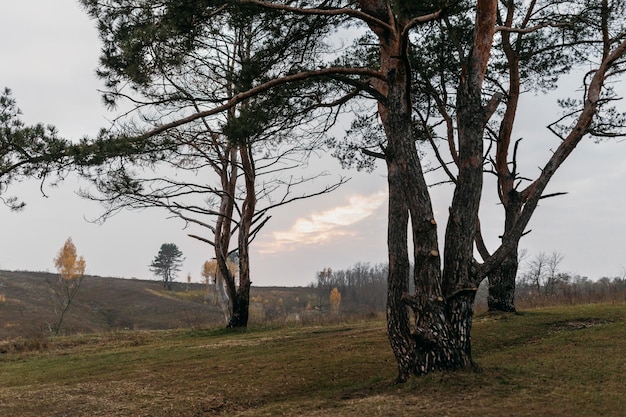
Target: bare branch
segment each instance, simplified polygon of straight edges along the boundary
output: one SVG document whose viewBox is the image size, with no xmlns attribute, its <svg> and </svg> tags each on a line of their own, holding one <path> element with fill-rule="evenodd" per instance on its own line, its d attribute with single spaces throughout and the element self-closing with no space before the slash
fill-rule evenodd
<svg viewBox="0 0 626 417">
<path fill-rule="evenodd" d="M 540 30 L 547 27 L 560 28 L 567 27 L 571 26 L 571 23 L 546 22 L 530 27 L 525 27 L 517 28 L 506 26 L 496 26 L 495 31 L 498 32 L 505 32 L 525 34 L 532 33 Z"/>
<path fill-rule="evenodd" d="M 568 194 L 568 192 L 555 192 L 557 193 L 545 194 L 538 198 L 541 199 L 542 199 L 554 197 Z"/>
</svg>

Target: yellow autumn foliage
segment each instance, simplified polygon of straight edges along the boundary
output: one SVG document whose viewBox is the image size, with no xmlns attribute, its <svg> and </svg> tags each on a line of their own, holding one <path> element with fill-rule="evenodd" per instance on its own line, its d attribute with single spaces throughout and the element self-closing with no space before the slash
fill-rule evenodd
<svg viewBox="0 0 626 417">
<path fill-rule="evenodd" d="M 217 261 L 214 259 L 209 261 L 205 261 L 202 267 L 201 274 L 204 279 L 204 284 L 214 283 L 218 268 Z M 238 267 L 237 263 L 233 262 L 229 259 L 227 263 L 228 268 L 232 275 L 236 275 L 238 271 Z"/>
<path fill-rule="evenodd" d="M 341 301 L 341 294 L 337 288 L 338 287 L 334 287 L 330 294 L 330 300 L 331 314 L 337 315 L 339 312 Z"/>
<path fill-rule="evenodd" d="M 81 278 L 84 274 L 86 267 L 86 262 L 82 256 L 79 257 L 76 252 L 76 248 L 72 241 L 71 237 L 69 237 L 54 260 L 55 266 L 64 281 L 71 281 L 78 278 Z"/>
<path fill-rule="evenodd" d="M 217 269 L 217 263 L 214 259 L 210 261 L 205 261 L 203 265 L 201 270 L 201 274 L 204 279 L 205 284 L 210 284 L 212 279 L 214 279 L 216 275 Z"/>
</svg>

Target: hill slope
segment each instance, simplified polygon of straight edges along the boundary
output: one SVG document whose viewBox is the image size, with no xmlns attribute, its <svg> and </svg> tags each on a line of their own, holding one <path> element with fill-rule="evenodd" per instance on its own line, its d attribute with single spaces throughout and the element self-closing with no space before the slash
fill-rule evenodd
<svg viewBox="0 0 626 417">
<path fill-rule="evenodd" d="M 206 297 L 206 287 L 201 284 L 174 283 L 173 291 L 165 291 L 159 281 L 111 278 L 86 276 L 62 326 L 65 334 L 88 333 L 122 329 L 146 330 L 215 326 L 223 324 L 223 314 L 217 305 Z M 44 272 L 0 271 L 0 308 L 0 340 L 20 336 L 31 337 L 45 334 L 55 319 L 54 306 L 47 280 L 56 280 L 58 275 Z M 303 311 L 314 294 L 307 288 L 252 288 L 251 319 L 258 321 L 276 317 L 286 318 L 289 313 Z"/>
</svg>

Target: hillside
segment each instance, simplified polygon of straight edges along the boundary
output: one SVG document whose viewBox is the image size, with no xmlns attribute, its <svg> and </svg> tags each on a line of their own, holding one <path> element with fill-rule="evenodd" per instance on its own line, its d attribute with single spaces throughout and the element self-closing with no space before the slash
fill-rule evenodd
<svg viewBox="0 0 626 417">
<path fill-rule="evenodd" d="M 206 287 L 201 284 L 174 283 L 173 291 L 165 291 L 159 281 L 111 278 L 86 275 L 74 303 L 71 307 L 62 327 L 64 333 L 69 334 L 98 332 L 124 329 L 139 330 L 167 329 L 218 326 L 224 322 L 220 308 L 206 296 Z M 0 340 L 19 336 L 28 337 L 38 336 L 48 332 L 48 325 L 54 321 L 54 307 L 47 280 L 56 279 L 57 275 L 43 272 L 28 272 L 0 271 L 0 295 L 4 301 L 0 303 Z M 302 319 L 311 300 L 316 296 L 310 288 L 253 288 L 251 292 L 251 322 L 273 319 Z"/>
<path fill-rule="evenodd" d="M 0 355 L 0 407 L 4 415 L 15 417 L 54 416 L 168 416 L 295 416 L 378 417 L 382 416 L 463 417 L 478 415 L 485 417 L 524 416 L 578 417 L 589 416 L 622 417 L 626 408 L 624 381 L 626 346 L 626 303 L 549 308 L 526 311 L 521 314 L 477 315 L 473 331 L 475 359 L 480 367 L 478 372 L 437 373 L 398 385 L 391 384 L 395 376 L 395 361 L 387 340 L 384 321 L 380 320 L 310 326 L 253 327 L 245 331 L 206 330 L 128 331 L 51 338 L 34 350 L 15 350 L 15 345 Z"/>
</svg>

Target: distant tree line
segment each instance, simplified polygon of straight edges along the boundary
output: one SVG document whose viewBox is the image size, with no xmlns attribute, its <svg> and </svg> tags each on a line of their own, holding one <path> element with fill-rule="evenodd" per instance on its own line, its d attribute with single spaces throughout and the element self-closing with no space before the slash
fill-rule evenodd
<svg viewBox="0 0 626 417">
<path fill-rule="evenodd" d="M 520 266 L 515 283 L 515 306 L 524 309 L 554 305 L 570 305 L 594 303 L 609 303 L 626 301 L 626 268 L 617 276 L 594 279 L 575 273 L 562 271 L 560 266 L 565 257 L 557 251 L 549 253 L 539 253 L 527 260 L 527 252 L 523 250 L 520 257 Z M 488 307 L 488 283 L 484 282 L 479 289 L 476 298 L 475 311 L 485 311 Z"/>
<path fill-rule="evenodd" d="M 343 314 L 364 313 L 384 311 L 386 303 L 388 264 L 384 263 L 372 264 L 359 262 L 350 268 L 343 270 L 333 270 L 329 268 L 325 268 L 316 273 L 316 282 L 311 284 L 318 294 L 319 303 L 318 307 L 322 310 L 330 309 L 329 300 L 329 295 L 335 287 L 341 294 L 341 310 Z"/>
<path fill-rule="evenodd" d="M 626 270 L 619 277 L 605 277 L 595 280 L 576 274 L 561 271 L 560 265 L 564 258 L 562 254 L 555 251 L 549 254 L 541 252 L 525 263 L 525 267 L 518 276 L 516 287 L 516 298 L 519 306 L 530 307 L 553 304 L 575 304 L 599 302 L 613 302 L 626 300 Z"/>
<path fill-rule="evenodd" d="M 593 279 L 573 273 L 564 272 L 559 268 L 565 257 L 558 252 L 540 253 L 532 258 L 521 262 L 521 267 L 516 281 L 515 300 L 520 309 L 542 306 L 564 304 L 572 305 L 589 303 L 626 301 L 626 270 L 619 276 Z M 358 262 L 354 266 L 340 270 L 334 270 L 328 267 L 317 272 L 315 282 L 310 285 L 317 295 L 318 309 L 330 312 L 329 293 L 336 287 L 341 294 L 341 312 L 345 315 L 381 312 L 385 312 L 388 267 L 386 263 L 373 264 Z M 477 295 L 476 308 L 481 310 L 486 307 L 487 295 L 485 286 Z"/>
<path fill-rule="evenodd" d="M 622 277 L 603 277 L 597 280 L 592 280 L 587 277 L 578 275 L 571 275 L 567 273 L 560 273 L 554 285 L 549 292 L 545 292 L 545 287 L 542 292 L 537 292 L 534 287 L 523 281 L 518 282 L 517 292 L 518 302 L 520 306 L 527 307 L 534 307 L 553 304 L 578 304 L 604 302 L 615 302 L 626 301 L 626 278 Z"/>
</svg>

